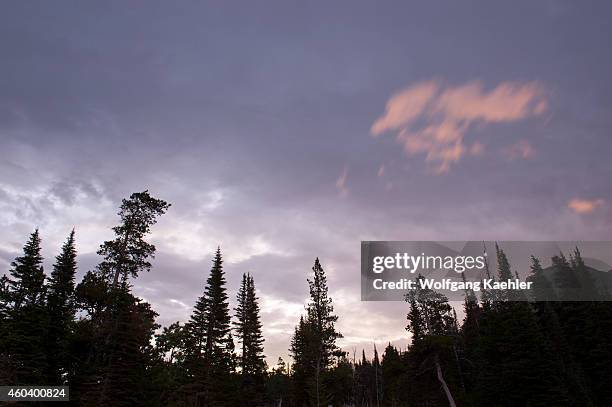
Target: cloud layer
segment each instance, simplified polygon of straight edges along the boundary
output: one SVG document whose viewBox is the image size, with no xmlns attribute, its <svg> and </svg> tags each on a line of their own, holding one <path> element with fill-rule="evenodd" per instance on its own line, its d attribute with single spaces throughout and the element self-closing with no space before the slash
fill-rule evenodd
<svg viewBox="0 0 612 407">
<path fill-rule="evenodd" d="M 385 113 L 375 121 L 371 128 L 371 132 L 375 137 L 388 132 L 395 133 L 397 141 L 402 144 L 407 155 L 425 154 L 425 159 L 436 173 L 445 173 L 466 154 L 480 154 L 484 149 L 477 140 L 468 147 L 465 139 L 468 132 L 473 126 L 497 123 L 507 123 L 541 115 L 548 109 L 548 103 L 544 87 L 536 82 L 523 83 L 511 82 L 504 82 L 487 91 L 479 81 L 470 82 L 459 86 L 445 86 L 441 81 L 431 80 L 413 85 L 392 96 L 387 103 Z"/>
</svg>

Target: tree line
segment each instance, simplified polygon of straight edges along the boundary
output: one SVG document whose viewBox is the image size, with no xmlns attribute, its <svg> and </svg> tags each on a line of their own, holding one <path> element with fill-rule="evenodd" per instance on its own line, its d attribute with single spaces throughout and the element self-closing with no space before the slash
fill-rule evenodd
<svg viewBox="0 0 612 407">
<path fill-rule="evenodd" d="M 123 200 L 118 214 L 121 222 L 113 228 L 114 238 L 99 246 L 100 263 L 76 283 L 77 259 L 75 230 L 69 234 L 54 262 L 50 275 L 44 274 L 40 234 L 35 229 L 23 247 L 23 253 L 13 261 L 8 274 L 0 278 L 0 385 L 69 385 L 72 406 L 297 406 L 511 406 L 612 406 L 612 338 L 612 306 L 594 284 L 579 250 L 552 258 L 552 270 L 544 270 L 538 258 L 533 258 L 529 280 L 534 283 L 535 301 L 517 301 L 522 293 L 510 291 L 503 294 L 465 292 L 462 321 L 444 295 L 422 287 L 407 294 L 406 327 L 412 342 L 405 350 L 388 344 L 380 356 L 375 345 L 372 358 L 341 350 L 336 341 L 341 338 L 323 267 L 317 257 L 308 281 L 310 298 L 297 322 L 290 344 L 291 363 L 280 358 L 275 366 L 266 365 L 259 303 L 253 275 L 244 273 L 236 297 L 236 308 L 230 309 L 222 252 L 217 248 L 202 292 L 186 322 L 162 327 L 155 323 L 156 313 L 149 304 L 132 293 L 132 283 L 141 272 L 150 270 L 156 247 L 145 240 L 158 219 L 171 205 L 143 191 Z M 513 278 L 510 262 L 501 248 L 497 247 L 497 279 Z M 602 301 L 564 301 L 577 283 Z"/>
</svg>

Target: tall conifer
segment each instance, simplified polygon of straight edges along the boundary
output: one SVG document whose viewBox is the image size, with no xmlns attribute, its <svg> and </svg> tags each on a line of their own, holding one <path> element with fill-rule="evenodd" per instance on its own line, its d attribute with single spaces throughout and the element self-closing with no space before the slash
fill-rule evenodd
<svg viewBox="0 0 612 407">
<path fill-rule="evenodd" d="M 46 346 L 45 342 L 48 324 L 48 318 L 45 307 L 45 275 L 43 270 L 39 231 L 35 229 L 23 249 L 23 255 L 15 259 L 11 264 L 10 277 L 8 281 L 8 291 L 9 305 L 6 341 L 6 349 L 9 355 L 9 362 L 12 369 L 12 384 L 30 385 L 46 383 L 45 376 L 47 369 Z"/>
<path fill-rule="evenodd" d="M 61 253 L 57 256 L 49 281 L 47 305 L 50 323 L 48 334 L 47 348 L 49 365 L 49 382 L 60 385 L 62 377 L 69 371 L 69 359 L 68 351 L 69 337 L 75 317 L 75 310 L 74 291 L 75 285 L 74 280 L 77 267 L 75 243 L 75 231 L 73 230 L 64 244 Z"/>
</svg>

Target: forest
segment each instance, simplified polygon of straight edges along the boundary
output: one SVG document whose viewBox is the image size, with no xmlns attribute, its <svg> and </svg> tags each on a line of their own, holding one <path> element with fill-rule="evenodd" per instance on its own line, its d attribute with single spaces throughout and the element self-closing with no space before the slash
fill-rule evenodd
<svg viewBox="0 0 612 407">
<path fill-rule="evenodd" d="M 598 292 L 578 249 L 552 258 L 552 270 L 544 270 L 539 259 L 532 257 L 529 280 L 534 286 L 534 300 L 520 301 L 521 292 L 511 290 L 496 294 L 466 290 L 461 321 L 447 297 L 427 288 L 414 289 L 406 298 L 406 315 L 397 315 L 397 323 L 405 326 L 411 344 L 404 350 L 389 344 L 368 358 L 364 349 L 356 355 L 339 348 L 340 333 L 324 270 L 317 257 L 311 270 L 305 269 L 304 278 L 311 296 L 296 324 L 289 348 L 292 360 L 279 360 L 275 366 L 266 365 L 260 308 L 254 277 L 245 271 L 238 293 L 227 290 L 221 248 L 216 251 L 202 290 L 187 321 L 162 327 L 156 323 L 156 310 L 132 293 L 132 285 L 141 273 L 151 270 L 156 248 L 145 238 L 171 205 L 146 191 L 133 194 L 121 202 L 113 239 L 102 243 L 99 249 L 100 263 L 77 283 L 76 231 L 70 232 L 48 275 L 44 269 L 39 231 L 34 230 L 0 282 L 0 385 L 66 385 L 70 387 L 70 404 L 77 406 L 214 406 L 281 407 L 360 406 L 612 406 L 612 303 L 607 292 Z M 514 277 L 510 263 L 503 250 L 497 247 L 497 270 L 490 270 L 495 279 L 503 281 Z M 601 301 L 565 301 L 566 291 L 578 284 Z M 229 298 L 236 298 L 236 308 L 230 309 Z"/>
</svg>

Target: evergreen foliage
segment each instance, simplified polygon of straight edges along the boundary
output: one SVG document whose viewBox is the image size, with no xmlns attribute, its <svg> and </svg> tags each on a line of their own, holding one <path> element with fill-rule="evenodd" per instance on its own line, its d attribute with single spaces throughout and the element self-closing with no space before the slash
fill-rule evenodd
<svg viewBox="0 0 612 407">
<path fill-rule="evenodd" d="M 48 336 L 46 345 L 48 364 L 48 382 L 58 385 L 64 381 L 70 369 L 69 340 L 74 327 L 76 308 L 74 296 L 75 282 L 75 276 L 77 268 L 75 241 L 75 231 L 73 230 L 63 246 L 61 252 L 57 257 L 49 280 L 47 304 L 49 323 Z"/>
<path fill-rule="evenodd" d="M 332 300 L 328 295 L 327 279 L 318 258 L 317 258 L 312 269 L 313 275 L 312 279 L 307 279 L 309 286 L 310 300 L 306 308 L 306 317 L 302 316 L 292 339 L 290 351 L 294 359 L 294 376 L 296 383 L 296 399 L 300 403 L 308 403 L 315 406 L 327 405 L 331 395 L 326 389 L 324 378 L 325 374 L 332 364 L 334 357 L 341 357 L 343 354 L 336 345 L 336 340 L 343 336 L 336 331 L 335 324 L 338 318 L 334 313 L 333 309 Z"/>
<path fill-rule="evenodd" d="M 186 365 L 188 380 L 184 388 L 187 393 L 192 393 L 197 405 L 226 405 L 229 401 L 232 382 L 230 378 L 235 369 L 236 361 L 232 336 L 228 297 L 220 247 L 218 248 L 213 259 L 213 264 L 202 295 L 197 301 L 189 321 L 186 325 Z"/>
<path fill-rule="evenodd" d="M 137 277 L 140 271 L 149 271 L 151 267 L 150 259 L 154 257 L 155 246 L 145 241 L 144 237 L 150 233 L 150 229 L 156 222 L 158 217 L 164 214 L 170 206 L 167 202 L 154 198 L 146 190 L 139 193 L 133 193 L 129 199 L 123 199 L 118 215 L 122 222 L 113 228 L 116 238 L 103 243 L 97 253 L 105 259 L 98 266 L 99 273 L 105 276 L 115 289 L 121 281 L 124 285 L 129 277 Z"/>
<path fill-rule="evenodd" d="M 3 324 L 4 331 L 1 336 L 2 346 L 2 359 L 6 361 L 2 375 L 7 379 L 7 383 L 15 385 L 23 385 L 31 383 L 47 384 L 46 375 L 48 368 L 48 363 L 46 349 L 46 340 L 49 322 L 48 313 L 45 305 L 46 297 L 45 276 L 42 265 L 43 259 L 41 252 L 41 241 L 38 230 L 35 230 L 23 248 L 23 255 L 18 257 L 11 263 L 10 276 L 4 281 L 3 296 L 6 303 L 1 307 L 5 309 L 6 318 Z"/>
<path fill-rule="evenodd" d="M 263 344 L 262 325 L 260 321 L 258 299 L 255 292 L 255 286 L 253 277 L 248 273 L 243 275 L 243 277 L 240 288 L 237 295 L 236 320 L 234 324 L 240 348 L 239 357 L 240 372 L 242 379 L 242 404 L 246 406 L 251 405 L 258 405 L 261 401 L 262 390 L 264 385 L 264 371 L 265 365 L 263 351 Z"/>
</svg>

